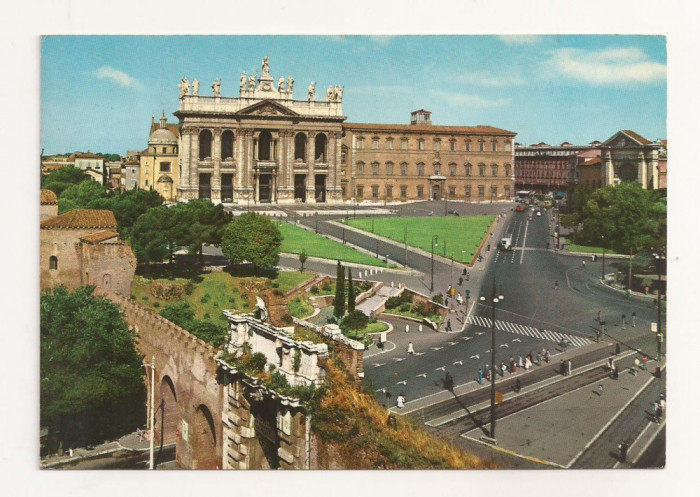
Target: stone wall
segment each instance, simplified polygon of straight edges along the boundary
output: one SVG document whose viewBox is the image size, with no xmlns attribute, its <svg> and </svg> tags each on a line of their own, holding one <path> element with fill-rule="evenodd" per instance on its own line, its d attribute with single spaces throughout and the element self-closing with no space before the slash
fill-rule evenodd
<svg viewBox="0 0 700 497">
<path fill-rule="evenodd" d="M 122 295 L 129 296 L 137 264 L 137 260 L 130 247 L 122 243 L 103 243 L 97 244 L 81 243 L 82 255 L 82 266 L 83 284 L 90 284 L 105 290 L 110 290 Z"/>
<path fill-rule="evenodd" d="M 54 204 L 40 204 L 40 222 L 47 218 L 54 217 L 58 215 L 58 203 Z"/>
<path fill-rule="evenodd" d="M 41 229 L 40 234 L 40 275 L 41 289 L 52 288 L 58 285 L 64 285 L 72 291 L 83 284 L 82 273 L 82 252 L 80 245 L 79 238 L 95 231 L 94 229 Z M 57 258 L 57 269 L 50 269 L 50 259 L 53 256 Z"/>
</svg>

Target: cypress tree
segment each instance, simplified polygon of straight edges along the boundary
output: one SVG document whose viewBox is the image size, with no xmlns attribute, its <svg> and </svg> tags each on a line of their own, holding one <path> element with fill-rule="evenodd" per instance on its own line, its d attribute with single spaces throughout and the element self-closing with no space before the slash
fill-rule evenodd
<svg viewBox="0 0 700 497">
<path fill-rule="evenodd" d="M 334 304 L 334 315 L 339 319 L 343 317 L 345 309 L 345 300 L 344 279 L 345 273 L 344 269 L 338 260 L 337 269 L 336 286 L 336 290 Z"/>
<path fill-rule="evenodd" d="M 353 282 L 352 277 L 352 272 L 350 268 L 348 268 L 348 311 L 349 313 L 355 310 L 355 294 Z"/>
</svg>

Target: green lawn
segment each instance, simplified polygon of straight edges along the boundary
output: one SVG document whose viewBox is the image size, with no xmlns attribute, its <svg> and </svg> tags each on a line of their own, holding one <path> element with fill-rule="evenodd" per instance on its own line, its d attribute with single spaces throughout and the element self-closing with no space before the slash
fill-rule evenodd
<svg viewBox="0 0 700 497">
<path fill-rule="evenodd" d="M 432 315 L 424 316 L 412 311 L 402 311 L 398 308 L 391 309 L 385 309 L 383 313 L 413 318 L 414 319 L 421 320 L 426 317 L 441 326 L 443 320 L 442 316 L 438 314 Z"/>
<path fill-rule="evenodd" d="M 279 271 L 277 278 L 272 281 L 277 283 L 280 290 L 286 292 L 307 281 L 314 277 L 315 273 L 292 271 Z"/>
<path fill-rule="evenodd" d="M 474 217 L 461 217 L 373 218 L 349 219 L 349 225 L 370 232 L 374 226 L 374 233 L 404 244 L 404 233 L 408 245 L 431 252 L 431 240 L 434 234 L 438 236 L 437 242 L 434 248 L 436 254 L 449 258 L 453 256 L 456 261 L 469 263 L 482 241 L 495 216 L 478 216 Z M 491 245 L 496 245 L 495 239 Z"/>
<path fill-rule="evenodd" d="M 308 256 L 374 266 L 387 267 L 387 264 L 378 259 L 347 246 L 293 225 L 282 221 L 278 226 L 284 238 L 280 252 L 292 254 L 299 254 L 304 248 Z"/>
<path fill-rule="evenodd" d="M 593 253 L 597 254 L 601 254 L 605 251 L 605 254 L 616 254 L 612 250 L 599 247 L 574 244 L 567 241 L 566 243 L 566 247 L 570 252 Z"/>
</svg>

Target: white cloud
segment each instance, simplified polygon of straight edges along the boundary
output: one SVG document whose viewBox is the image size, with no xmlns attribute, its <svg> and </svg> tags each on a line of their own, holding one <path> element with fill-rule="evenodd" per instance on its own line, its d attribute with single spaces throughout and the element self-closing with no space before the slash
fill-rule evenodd
<svg viewBox="0 0 700 497">
<path fill-rule="evenodd" d="M 136 79 L 123 72 L 113 68 L 109 66 L 104 66 L 95 71 L 95 76 L 99 79 L 106 79 L 115 83 L 121 86 L 128 87 L 134 87 L 138 83 Z"/>
<path fill-rule="evenodd" d="M 494 75 L 483 72 L 471 72 L 460 75 L 455 79 L 460 83 L 492 87 L 500 87 L 520 85 L 524 84 L 525 80 L 520 77 L 515 75 Z"/>
<path fill-rule="evenodd" d="M 501 41 L 507 45 L 530 45 L 539 43 L 542 39 L 542 36 L 538 35 L 500 35 L 499 38 Z"/>
<path fill-rule="evenodd" d="M 649 83 L 666 80 L 666 65 L 652 60 L 648 56 L 645 52 L 637 48 L 612 48 L 595 51 L 571 48 L 564 48 L 553 51 L 548 63 L 556 72 L 563 76 L 596 85 L 611 85 L 631 83 Z"/>
<path fill-rule="evenodd" d="M 438 98 L 453 106 L 480 108 L 489 108 L 505 106 L 511 103 L 511 98 L 495 98 L 491 99 L 478 95 L 464 93 L 439 90 L 431 90 L 430 94 L 434 97 Z"/>
</svg>

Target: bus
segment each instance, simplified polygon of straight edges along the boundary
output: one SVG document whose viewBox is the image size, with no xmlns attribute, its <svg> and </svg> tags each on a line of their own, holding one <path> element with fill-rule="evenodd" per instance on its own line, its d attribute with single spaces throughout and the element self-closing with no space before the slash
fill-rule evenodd
<svg viewBox="0 0 700 497">
<path fill-rule="evenodd" d="M 521 190 L 523 191 L 517 191 L 516 196 L 518 201 L 526 203 L 530 203 L 534 197 L 534 191 Z"/>
</svg>

